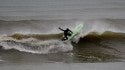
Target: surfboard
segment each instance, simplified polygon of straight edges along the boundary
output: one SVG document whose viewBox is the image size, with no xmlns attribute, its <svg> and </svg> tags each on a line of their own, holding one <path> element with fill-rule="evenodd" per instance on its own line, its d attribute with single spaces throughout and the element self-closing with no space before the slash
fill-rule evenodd
<svg viewBox="0 0 125 70">
<path fill-rule="evenodd" d="M 72 40 L 75 36 L 81 32 L 83 27 L 83 23 L 82 23 L 78 25 L 72 30 L 73 34 L 70 36 L 68 36 L 68 40 Z"/>
</svg>

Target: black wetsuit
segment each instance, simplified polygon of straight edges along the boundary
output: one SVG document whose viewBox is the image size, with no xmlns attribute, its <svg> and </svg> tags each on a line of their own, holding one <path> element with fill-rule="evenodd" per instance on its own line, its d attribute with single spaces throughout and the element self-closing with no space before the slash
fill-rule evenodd
<svg viewBox="0 0 125 70">
<path fill-rule="evenodd" d="M 61 40 L 67 40 L 69 38 L 66 36 L 71 36 L 73 32 L 69 29 L 67 28 L 66 30 L 60 29 L 62 28 L 58 28 L 63 31 L 64 31 L 64 35 L 65 37 Z"/>
</svg>

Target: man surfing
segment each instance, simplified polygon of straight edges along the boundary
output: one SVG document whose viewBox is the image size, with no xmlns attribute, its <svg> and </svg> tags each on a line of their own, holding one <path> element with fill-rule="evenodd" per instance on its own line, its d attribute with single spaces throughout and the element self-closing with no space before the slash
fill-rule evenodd
<svg viewBox="0 0 125 70">
<path fill-rule="evenodd" d="M 66 36 L 70 36 L 74 33 L 69 29 L 67 28 L 66 30 L 62 29 L 59 27 L 60 30 L 64 31 L 64 39 L 63 37 L 62 41 L 68 40 L 68 37 Z"/>
</svg>

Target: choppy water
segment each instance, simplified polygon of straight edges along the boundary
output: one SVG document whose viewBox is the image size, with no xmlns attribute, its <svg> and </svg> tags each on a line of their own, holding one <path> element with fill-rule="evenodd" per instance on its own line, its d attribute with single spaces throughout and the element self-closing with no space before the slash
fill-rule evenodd
<svg viewBox="0 0 125 70">
<path fill-rule="evenodd" d="M 34 64 L 49 63 L 92 63 L 119 62 L 124 62 L 125 60 L 125 51 L 124 53 L 125 47 L 125 27 L 124 29 L 125 23 L 125 13 L 124 15 L 125 9 L 125 1 L 123 0 L 69 0 L 20 0 L 22 1 L 16 0 L 0 0 L 0 59 L 1 67 L 4 66 L 14 64 L 21 64 L 25 66 L 25 62 L 32 66 L 34 66 Z M 81 23 L 85 25 L 82 31 L 79 35 L 75 37 L 73 41 L 61 41 L 62 36 L 62 32 L 57 28 L 60 27 L 65 29 L 66 28 L 70 28 L 71 30 L 75 28 L 76 24 L 77 25 Z M 16 65 L 13 65 L 9 67 L 11 67 L 16 69 Z M 112 66 L 110 66 L 109 69 L 114 70 Z M 121 66 L 120 68 L 124 70 L 124 65 L 123 67 Z M 95 66 L 96 69 L 99 66 Z M 3 69 L 7 69 L 5 68 L 3 67 Z M 115 69 L 119 68 L 119 67 L 115 68 Z"/>
<path fill-rule="evenodd" d="M 124 28 L 124 20 L 120 19 L 106 19 L 100 20 L 102 19 L 98 20 L 88 20 L 84 22 L 71 20 L 31 20 L 11 21 L 2 21 L 1 19 L 1 27 L 0 27 L 2 31 L 1 32 L 0 44 L 1 48 L 1 60 L 9 62 L 43 62 L 65 62 L 72 63 L 77 62 L 81 63 L 86 62 L 111 62 L 124 61 L 125 55 L 124 56 L 125 52 L 124 53 L 125 48 L 124 39 L 125 39 Z M 80 24 L 78 23 L 83 23 L 84 25 L 84 27 L 81 33 L 74 38 L 74 40 L 70 41 L 61 41 L 61 39 L 63 36 L 63 35 L 60 31 L 58 32 L 59 29 L 54 26 L 55 25 L 62 26 L 61 24 L 65 25 L 69 26 L 72 24 L 73 26 L 69 28 L 72 29 L 74 28 L 76 24 Z M 27 56 L 30 57 L 34 57 L 28 60 L 27 60 Z M 66 22 L 69 22 L 67 25 Z M 31 31 L 27 31 L 27 29 L 29 30 Z M 51 30 L 50 32 L 47 30 Z M 67 26 L 63 27 L 65 28 Z M 119 23 L 120 25 L 117 24 Z M 7 56 L 10 55 L 12 56 Z"/>
</svg>

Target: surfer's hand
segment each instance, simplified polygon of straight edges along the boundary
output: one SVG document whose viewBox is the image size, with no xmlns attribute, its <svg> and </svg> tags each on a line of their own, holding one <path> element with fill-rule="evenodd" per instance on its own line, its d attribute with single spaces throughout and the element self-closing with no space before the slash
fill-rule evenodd
<svg viewBox="0 0 125 70">
<path fill-rule="evenodd" d="M 66 30 L 64 30 L 59 27 L 60 30 L 64 31 Z"/>
<path fill-rule="evenodd" d="M 73 33 L 70 29 L 70 33 L 72 34 Z"/>
<path fill-rule="evenodd" d="M 63 31 L 64 30 L 59 27 L 59 29 Z"/>
<path fill-rule="evenodd" d="M 60 26 L 59 29 L 61 29 Z"/>
</svg>

